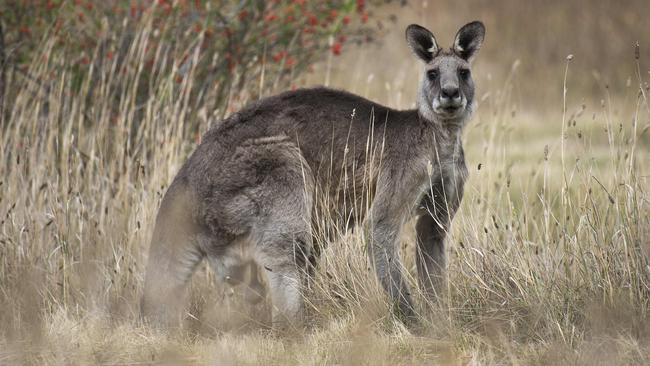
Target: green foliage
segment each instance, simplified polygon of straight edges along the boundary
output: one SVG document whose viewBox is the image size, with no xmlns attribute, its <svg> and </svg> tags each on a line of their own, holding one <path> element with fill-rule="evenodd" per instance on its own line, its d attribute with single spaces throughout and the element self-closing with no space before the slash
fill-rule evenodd
<svg viewBox="0 0 650 366">
<path fill-rule="evenodd" d="M 138 103 L 144 103 L 151 94 L 151 80 L 163 75 L 169 75 L 180 85 L 191 74 L 193 86 L 189 96 L 193 106 L 202 105 L 207 99 L 210 108 L 221 108 L 221 116 L 227 112 L 225 105 L 233 100 L 246 99 L 291 86 L 295 76 L 306 71 L 330 50 L 335 55 L 340 54 L 346 41 L 362 42 L 370 38 L 372 31 L 367 25 L 368 15 L 364 0 L 348 0 L 321 2 L 301 0 L 285 1 L 247 0 L 243 1 L 161 0 L 107 1 L 73 0 L 9 0 L 0 10 L 0 17 L 5 26 L 8 63 L 27 73 L 27 65 L 39 57 L 45 62 L 51 62 L 61 72 L 71 73 L 74 80 L 72 90 L 77 91 L 91 74 L 96 78 L 103 73 L 102 69 L 110 69 L 123 76 L 136 71 L 138 79 Z"/>
</svg>

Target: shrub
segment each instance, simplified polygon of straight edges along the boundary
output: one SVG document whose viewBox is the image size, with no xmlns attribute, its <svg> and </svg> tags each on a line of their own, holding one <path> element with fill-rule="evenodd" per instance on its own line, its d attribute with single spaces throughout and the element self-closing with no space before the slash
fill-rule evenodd
<svg viewBox="0 0 650 366">
<path fill-rule="evenodd" d="M 235 102 L 264 95 L 270 91 L 289 87 L 295 76 L 305 71 L 327 51 L 340 55 L 344 42 L 369 40 L 372 30 L 367 25 L 367 3 L 363 0 L 348 0 L 321 2 L 301 0 L 285 1 L 266 1 L 138 0 L 128 1 L 110 0 L 99 2 L 88 0 L 9 0 L 0 12 L 5 27 L 8 63 L 24 76 L 37 74 L 26 69 L 40 56 L 40 65 L 59 73 L 69 73 L 71 78 L 71 93 L 78 92 L 86 79 L 90 78 L 88 88 L 92 89 L 98 79 L 110 73 L 116 75 L 116 89 L 120 78 L 137 77 L 137 103 L 142 104 L 151 96 L 155 81 L 168 76 L 181 86 L 191 74 L 193 81 L 188 97 L 195 113 L 201 106 L 222 116 L 228 112 L 227 107 Z M 48 80 L 37 80 L 46 87 Z M 114 103 L 119 103 L 119 89 Z M 181 93 L 181 87 L 173 90 Z"/>
</svg>

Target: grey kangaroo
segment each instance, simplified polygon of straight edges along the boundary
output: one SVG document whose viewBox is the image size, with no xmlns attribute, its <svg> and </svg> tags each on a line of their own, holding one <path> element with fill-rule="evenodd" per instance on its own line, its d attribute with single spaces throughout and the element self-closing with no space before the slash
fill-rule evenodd
<svg viewBox="0 0 650 366">
<path fill-rule="evenodd" d="M 146 272 L 142 309 L 144 317 L 155 323 L 170 325 L 179 321 L 184 302 L 186 284 L 200 261 L 207 257 L 218 276 L 226 282 L 242 282 L 241 273 L 252 263 L 257 264 L 266 277 L 271 300 L 273 326 L 299 325 L 302 318 L 302 282 L 313 257 L 311 224 L 317 194 L 328 190 L 327 186 L 343 186 L 349 193 L 361 186 L 361 178 L 369 182 L 372 194 L 367 216 L 355 218 L 366 234 L 368 253 L 377 275 L 399 314 L 408 319 L 414 319 L 415 311 L 400 261 L 397 242 L 401 228 L 411 217 L 416 217 L 416 256 L 419 285 L 426 296 L 436 299 L 436 289 L 443 280 L 445 261 L 444 239 L 462 198 L 467 171 L 461 141 L 461 133 L 475 106 L 475 91 L 469 65 L 484 41 L 485 27 L 475 20 L 459 29 L 451 49 L 441 49 L 430 31 L 418 25 L 409 25 L 406 30 L 406 41 L 424 66 L 415 110 L 395 110 L 343 91 L 321 88 L 290 91 L 254 102 L 211 128 L 178 173 L 163 198 L 154 229 Z M 337 200 L 340 212 L 351 206 L 346 203 L 354 193 Z M 359 174 L 349 176 L 343 171 L 353 166 Z M 379 152 L 374 158 L 368 159 L 368 149 Z"/>
</svg>

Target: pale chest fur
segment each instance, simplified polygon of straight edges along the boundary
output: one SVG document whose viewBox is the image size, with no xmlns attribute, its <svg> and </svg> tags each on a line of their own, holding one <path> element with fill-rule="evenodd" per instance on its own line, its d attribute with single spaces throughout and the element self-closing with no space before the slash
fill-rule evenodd
<svg viewBox="0 0 650 366">
<path fill-rule="evenodd" d="M 422 214 L 426 212 L 426 205 L 434 202 L 439 205 L 449 205 L 457 207 L 462 199 L 464 184 L 468 176 L 464 153 L 460 139 L 456 139 L 453 141 L 444 141 L 435 145 L 437 147 L 423 156 L 422 162 L 426 167 L 426 173 L 421 180 L 417 198 L 415 202 L 416 214 Z"/>
</svg>

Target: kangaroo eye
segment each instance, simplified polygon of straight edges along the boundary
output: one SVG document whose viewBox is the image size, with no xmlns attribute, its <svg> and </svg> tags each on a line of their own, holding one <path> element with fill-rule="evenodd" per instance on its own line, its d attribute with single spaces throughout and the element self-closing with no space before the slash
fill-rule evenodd
<svg viewBox="0 0 650 366">
<path fill-rule="evenodd" d="M 439 71 L 435 69 L 434 69 L 427 71 L 427 76 L 429 80 L 433 80 L 437 79 L 439 75 Z"/>
<path fill-rule="evenodd" d="M 470 76 L 470 70 L 468 69 L 460 69 L 459 71 L 459 75 L 464 78 L 466 78 Z"/>
</svg>

